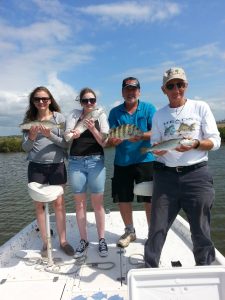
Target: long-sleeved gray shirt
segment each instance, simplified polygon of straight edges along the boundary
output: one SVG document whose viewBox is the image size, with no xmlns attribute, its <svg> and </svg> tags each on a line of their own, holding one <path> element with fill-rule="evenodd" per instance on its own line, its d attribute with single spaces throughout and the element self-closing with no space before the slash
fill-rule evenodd
<svg viewBox="0 0 225 300">
<path fill-rule="evenodd" d="M 62 129 L 54 128 L 51 132 L 50 137 L 48 138 L 39 133 L 35 141 L 30 140 L 28 137 L 29 132 L 25 132 L 23 136 L 23 140 L 22 145 L 23 150 L 28 153 L 27 160 L 32 162 L 45 164 L 54 163 L 59 163 L 64 161 L 64 159 L 67 155 L 67 149 L 68 145 L 64 139 L 63 136 L 64 131 Z M 65 117 L 60 113 L 54 112 L 53 117 L 49 120 L 57 124 L 65 123 Z"/>
</svg>

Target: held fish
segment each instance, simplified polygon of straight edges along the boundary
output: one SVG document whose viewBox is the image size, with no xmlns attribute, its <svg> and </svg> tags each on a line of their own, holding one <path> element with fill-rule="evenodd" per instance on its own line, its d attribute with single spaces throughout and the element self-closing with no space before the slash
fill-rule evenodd
<svg viewBox="0 0 225 300">
<path fill-rule="evenodd" d="M 161 142 L 161 143 L 151 146 L 153 147 L 145 148 L 141 148 L 141 153 L 143 154 L 148 152 L 152 152 L 156 150 L 161 151 L 166 151 L 175 149 L 177 147 L 182 145 L 187 146 L 191 146 L 196 142 L 192 139 L 180 138 L 176 139 L 173 139 Z"/>
<path fill-rule="evenodd" d="M 124 140 L 130 139 L 131 138 L 135 136 L 143 136 L 143 132 L 133 124 L 124 124 L 115 128 L 110 129 L 109 133 L 105 135 L 104 136 L 104 140 L 108 139 L 109 138 L 118 138 Z"/>
<path fill-rule="evenodd" d="M 49 121 L 31 121 L 29 122 L 25 122 L 19 125 L 19 126 L 21 129 L 22 130 L 27 130 L 29 131 L 32 126 L 39 126 L 41 125 L 49 129 L 57 128 L 62 129 L 64 129 L 64 125 L 66 124 L 63 123 L 57 124 L 53 122 Z"/>
<path fill-rule="evenodd" d="M 79 120 L 75 126 L 74 129 L 79 130 L 80 134 L 87 130 L 85 123 L 86 120 L 93 119 L 93 121 L 96 121 L 103 112 L 104 114 L 104 112 L 103 108 L 99 107 L 95 107 L 97 108 L 93 108 L 93 110 L 86 114 L 83 118 L 84 119 Z M 70 141 L 73 135 L 73 133 L 69 132 L 70 133 L 65 133 L 64 136 L 65 140 L 68 142 Z"/>
</svg>

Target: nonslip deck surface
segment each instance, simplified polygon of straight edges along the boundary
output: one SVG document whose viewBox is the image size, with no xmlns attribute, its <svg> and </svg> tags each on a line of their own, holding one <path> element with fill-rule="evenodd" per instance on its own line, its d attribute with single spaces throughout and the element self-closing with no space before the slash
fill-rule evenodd
<svg viewBox="0 0 225 300">
<path fill-rule="evenodd" d="M 52 242 L 55 265 L 48 268 L 47 262 L 43 262 L 40 255 L 40 250 L 42 246 L 39 233 L 35 222 L 33 223 L 0 248 L 0 261 L 1 265 L 0 282 L 0 300 L 7 300 L 16 299 L 20 300 L 53 299 L 67 300 L 71 299 L 76 300 L 99 300 L 108 299 L 112 300 L 123 299 L 128 299 L 127 284 L 127 275 L 129 270 L 144 267 L 143 257 L 144 249 L 144 244 L 147 237 L 148 230 L 144 211 L 136 211 L 134 214 L 134 222 L 137 236 L 137 240 L 124 249 L 118 248 L 116 245 L 117 240 L 124 232 L 124 226 L 121 218 L 119 212 L 112 212 L 106 215 L 106 229 L 105 236 L 109 249 L 109 253 L 107 257 L 100 257 L 98 251 L 97 232 L 95 222 L 94 213 L 88 213 L 88 226 L 89 246 L 85 258 L 80 260 L 76 260 L 65 255 L 59 248 L 55 226 L 54 217 L 51 218 L 51 227 L 53 230 Z M 173 227 L 169 232 L 166 243 L 163 250 L 160 263 L 161 267 L 171 267 L 171 262 L 179 262 L 185 267 L 195 266 L 191 248 L 190 236 L 187 229 L 184 230 L 177 219 Z M 67 234 L 68 240 L 75 248 L 79 241 L 79 236 L 75 218 L 75 214 L 67 214 Z"/>
</svg>

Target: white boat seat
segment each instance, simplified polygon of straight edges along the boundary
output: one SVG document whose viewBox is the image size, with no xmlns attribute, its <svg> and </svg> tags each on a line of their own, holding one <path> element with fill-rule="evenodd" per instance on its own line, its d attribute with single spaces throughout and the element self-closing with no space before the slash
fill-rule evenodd
<svg viewBox="0 0 225 300">
<path fill-rule="evenodd" d="M 147 182 L 142 182 L 134 185 L 134 189 L 133 192 L 135 195 L 144 196 L 152 196 L 153 184 L 153 182 L 151 181 L 145 181 Z"/>
<path fill-rule="evenodd" d="M 62 186 L 58 185 L 50 185 L 42 184 L 35 182 L 30 182 L 32 183 L 28 183 L 28 192 L 30 196 L 34 201 L 43 202 L 45 207 L 45 212 L 46 230 L 47 244 L 47 248 L 48 266 L 53 266 L 54 262 L 52 254 L 51 233 L 50 225 L 49 208 L 48 206 L 49 202 L 56 200 L 58 196 L 62 195 L 64 192 Z"/>
<path fill-rule="evenodd" d="M 34 201 L 45 202 L 50 202 L 56 200 L 58 196 L 62 195 L 64 192 L 63 187 L 60 185 L 50 185 L 42 184 L 35 182 L 32 182 L 28 183 L 28 192 L 30 196 Z"/>
</svg>

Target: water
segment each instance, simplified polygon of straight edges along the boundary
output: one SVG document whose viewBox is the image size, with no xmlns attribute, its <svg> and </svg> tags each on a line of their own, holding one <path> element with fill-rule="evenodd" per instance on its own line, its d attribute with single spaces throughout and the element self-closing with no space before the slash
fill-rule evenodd
<svg viewBox="0 0 225 300">
<path fill-rule="evenodd" d="M 35 215 L 32 201 L 27 193 L 27 169 L 26 154 L 22 153 L 1 154 L 0 152 L 0 245 L 2 244 L 15 234 L 21 229 L 35 219 Z M 217 151 L 211 151 L 209 154 L 209 163 L 214 179 L 214 185 L 216 192 L 216 200 L 212 212 L 212 238 L 218 250 L 225 256 L 225 228 L 224 224 L 225 206 L 225 184 L 224 186 L 225 170 L 224 164 L 225 158 L 225 144 Z M 111 179 L 113 171 L 113 165 L 114 149 L 106 149 L 105 154 L 106 159 L 105 160 L 107 172 L 105 196 L 105 209 L 117 210 L 117 205 L 112 203 L 111 194 Z M 74 212 L 74 204 L 72 198 L 72 194 L 70 190 L 70 186 L 66 186 L 65 196 L 66 202 L 66 208 L 67 212 Z M 134 209 L 142 209 L 142 206 L 134 202 Z M 90 203 L 87 208 L 91 210 Z"/>
</svg>

